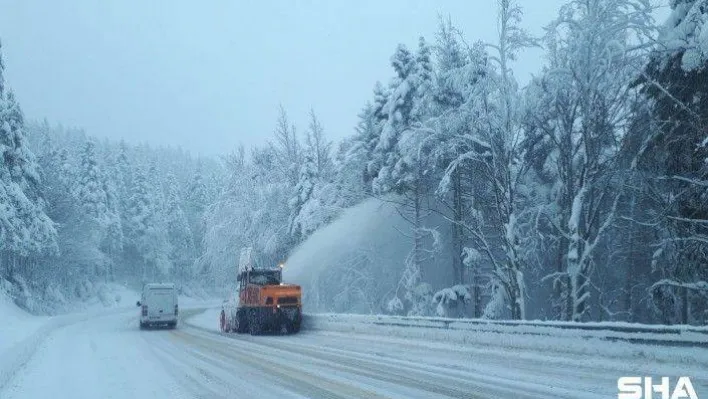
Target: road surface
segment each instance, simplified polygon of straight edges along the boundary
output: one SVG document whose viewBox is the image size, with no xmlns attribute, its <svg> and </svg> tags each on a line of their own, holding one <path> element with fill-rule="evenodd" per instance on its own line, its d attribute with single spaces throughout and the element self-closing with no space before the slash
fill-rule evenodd
<svg viewBox="0 0 708 399">
<path fill-rule="evenodd" d="M 476 348 L 337 333 L 303 331 L 297 336 L 258 336 L 222 334 L 182 322 L 176 330 L 139 331 L 136 311 L 130 311 L 77 322 L 55 330 L 44 339 L 33 355 L 0 390 L 0 397 L 5 399 L 80 398 L 388 398 L 597 398 L 616 397 L 616 378 L 627 370 L 614 370 L 607 363 L 577 362 L 569 368 L 571 359 L 520 352 L 509 353 L 489 348 Z"/>
</svg>

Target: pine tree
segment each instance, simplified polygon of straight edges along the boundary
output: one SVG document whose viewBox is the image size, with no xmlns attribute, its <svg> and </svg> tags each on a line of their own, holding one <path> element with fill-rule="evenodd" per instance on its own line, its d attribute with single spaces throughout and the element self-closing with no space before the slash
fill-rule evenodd
<svg viewBox="0 0 708 399">
<path fill-rule="evenodd" d="M 197 254 L 202 252 L 202 242 L 201 237 L 204 237 L 206 227 L 203 220 L 208 203 L 208 196 L 202 161 L 199 160 L 188 185 L 185 195 L 186 199 L 184 208 L 190 228 L 195 239 L 194 243 Z"/>
<path fill-rule="evenodd" d="M 388 118 L 386 110 L 386 105 L 389 100 L 390 93 L 380 82 L 376 82 L 374 89 L 374 101 L 369 110 L 365 108 L 360 115 L 360 123 L 357 130 L 360 136 L 359 140 L 367 162 L 363 177 L 367 193 L 371 193 L 373 189 L 373 182 L 383 165 L 382 153 L 377 150 L 383 128 Z"/>
<path fill-rule="evenodd" d="M 368 165 L 372 160 L 373 148 L 372 144 L 377 139 L 380 132 L 376 127 L 373 104 L 368 103 L 360 113 L 355 135 L 349 139 L 345 140 L 340 143 L 335 156 L 334 166 L 335 170 L 335 182 L 338 201 L 336 203 L 338 207 L 345 208 L 353 205 L 361 201 L 365 195 L 371 193 L 373 177 L 368 172 Z"/>
<path fill-rule="evenodd" d="M 127 208 L 127 202 L 129 198 L 129 194 L 132 183 L 132 170 L 130 161 L 128 157 L 128 150 L 127 145 L 123 140 L 119 143 L 118 154 L 115 163 L 115 184 L 119 200 L 121 214 L 125 215 Z"/>
<path fill-rule="evenodd" d="M 114 281 L 116 277 L 115 268 L 116 264 L 121 260 L 120 256 L 123 250 L 124 241 L 122 215 L 121 214 L 121 199 L 117 187 L 116 180 L 121 175 L 116 172 L 116 165 L 112 158 L 105 163 L 107 166 L 107 173 L 103 174 L 102 185 L 103 190 L 106 194 L 106 205 L 107 209 L 105 230 L 101 249 L 105 252 L 109 259 L 109 269 L 106 275 L 107 280 Z"/>
<path fill-rule="evenodd" d="M 289 202 L 290 210 L 291 214 L 289 228 L 290 234 L 298 241 L 305 237 L 311 230 L 308 225 L 310 222 L 302 211 L 308 203 L 313 200 L 315 189 L 319 179 L 316 162 L 315 153 L 307 152 L 305 156 L 305 161 L 301 168 L 299 179 L 294 191 L 294 196 Z"/>
<path fill-rule="evenodd" d="M 332 143 L 325 138 L 324 133 L 324 129 L 313 110 L 311 108 L 310 115 L 310 124 L 306 136 L 306 147 L 305 151 L 313 155 L 317 171 L 318 176 L 325 179 L 332 173 L 332 166 L 331 151 Z"/>
<path fill-rule="evenodd" d="M 650 189 L 655 207 L 653 220 L 660 220 L 654 233 L 661 238 L 656 245 L 658 249 L 652 262 L 664 278 L 651 287 L 652 298 L 664 322 L 678 321 L 685 324 L 706 317 L 690 308 L 701 308 L 699 304 L 690 303 L 706 296 L 705 281 L 708 281 L 708 270 L 705 266 L 708 261 L 708 223 L 708 203 L 705 189 L 708 178 L 708 136 L 706 128 L 708 124 L 708 55 L 704 43 L 708 9 L 704 0 L 673 0 L 665 31 L 659 38 L 659 45 L 638 82 L 649 103 L 654 123 L 639 132 L 638 142 L 642 143 L 636 154 L 635 166 L 648 178 L 644 182 Z"/>
<path fill-rule="evenodd" d="M 142 170 L 138 169 L 135 173 L 128 210 L 127 240 L 129 244 L 128 250 L 132 252 L 131 256 L 139 258 L 141 269 L 141 278 L 143 283 L 169 273 L 170 265 L 167 255 L 167 241 L 166 234 L 159 218 L 160 210 L 152 187 L 147 176 Z"/>
<path fill-rule="evenodd" d="M 57 247 L 55 226 L 45 212 L 45 204 L 40 191 L 40 177 L 36 160 L 34 155 L 28 146 L 24 129 L 24 116 L 11 90 L 6 89 L 4 79 L 4 64 L 0 47 L 0 187 L 0 208 L 2 212 L 0 219 L 0 252 L 4 253 L 0 262 L 4 263 L 6 272 L 11 275 L 18 258 L 45 251 L 55 251 Z"/>
<path fill-rule="evenodd" d="M 465 227 L 470 218 L 474 195 L 471 174 L 466 172 L 464 165 L 454 162 L 470 148 L 465 139 L 474 124 L 475 119 L 470 110 L 476 96 L 474 92 L 485 75 L 486 66 L 483 62 L 483 57 L 477 56 L 480 45 L 476 45 L 466 54 L 458 40 L 457 31 L 450 21 L 440 20 L 435 49 L 438 63 L 431 107 L 436 108 L 433 112 L 438 117 L 430 124 L 437 137 L 432 152 L 432 161 L 445 171 L 437 190 L 438 198 L 449 208 L 451 215 L 451 243 L 453 279 L 449 285 L 453 287 L 464 284 L 475 284 L 474 293 L 478 290 L 474 281 L 478 277 L 472 273 L 473 269 L 465 267 L 463 260 L 465 246 L 469 241 Z M 475 300 L 473 317 L 480 317 L 479 304 Z"/>
<path fill-rule="evenodd" d="M 418 51 L 414 56 L 404 45 L 399 45 L 391 61 L 396 75 L 391 85 L 392 90 L 384 109 L 388 115 L 383 124 L 380 137 L 374 152 L 372 163 L 379 172 L 373 181 L 373 192 L 379 194 L 394 193 L 402 197 L 401 207 L 412 225 L 413 235 L 413 244 L 410 256 L 405 263 L 405 269 L 398 289 L 403 289 L 403 293 L 396 292 L 396 297 L 389 304 L 392 310 L 395 304 L 401 304 L 400 295 L 406 300 L 404 311 L 416 313 L 423 312 L 421 305 L 430 292 L 429 287 L 422 282 L 423 240 L 431 232 L 422 225 L 425 217 L 424 201 L 429 192 L 430 176 L 427 172 L 427 159 L 426 155 L 429 130 L 423 127 L 423 123 L 430 115 L 430 103 L 432 99 L 433 69 L 430 57 L 430 48 L 421 37 Z"/>
<path fill-rule="evenodd" d="M 401 193 L 404 189 L 397 180 L 394 174 L 394 169 L 400 157 L 396 149 L 402 132 L 411 127 L 412 115 L 415 93 L 415 80 L 413 76 L 415 72 L 415 59 L 408 49 L 402 43 L 398 47 L 391 60 L 396 75 L 391 85 L 392 90 L 384 109 L 387 114 L 386 122 L 383 126 L 381 134 L 374 152 L 374 162 L 377 167 L 371 169 L 378 169 L 378 173 L 373 182 L 374 191 L 380 193 L 394 192 Z"/>
<path fill-rule="evenodd" d="M 95 148 L 95 143 L 88 139 L 81 154 L 81 161 L 75 189 L 75 194 L 85 215 L 91 218 L 98 224 L 101 229 L 107 224 L 108 202 L 107 195 L 104 189 L 104 178 L 98 165 Z"/>
<path fill-rule="evenodd" d="M 277 162 L 274 165 L 282 176 L 286 177 L 292 188 L 296 184 L 299 177 L 299 171 L 302 159 L 302 153 L 301 144 L 298 139 L 295 126 L 291 123 L 285 110 L 281 105 L 279 108 L 279 114 L 274 133 L 275 141 L 270 143 L 270 148 L 277 158 Z"/>
<path fill-rule="evenodd" d="M 167 193 L 165 214 L 166 220 L 167 234 L 170 245 L 170 260 L 173 266 L 173 273 L 178 283 L 183 284 L 191 277 L 191 267 L 195 259 L 194 246 L 194 239 L 182 207 L 182 202 L 180 198 L 175 176 L 171 174 L 166 179 Z"/>
<path fill-rule="evenodd" d="M 198 161 L 196 169 L 193 175 L 188 189 L 187 198 L 191 208 L 196 213 L 201 214 L 204 210 L 207 204 L 207 190 L 202 161 Z"/>
</svg>

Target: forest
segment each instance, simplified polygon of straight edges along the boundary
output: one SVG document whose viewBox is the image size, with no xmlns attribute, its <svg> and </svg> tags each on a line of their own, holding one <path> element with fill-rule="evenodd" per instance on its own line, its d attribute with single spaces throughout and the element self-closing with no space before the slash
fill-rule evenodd
<svg viewBox="0 0 708 399">
<path fill-rule="evenodd" d="M 523 30 L 523 11 L 516 0 L 498 0 L 498 40 L 487 43 L 468 38 L 446 17 L 439 17 L 439 29 L 433 38 L 420 37 L 415 48 L 392 44 L 390 76 L 372 84 L 371 100 L 362 106 L 358 123 L 344 141 L 331 141 L 313 109 L 308 126 L 296 127 L 283 107 L 266 144 L 247 149 L 242 146 L 219 158 L 193 157 L 185 149 L 102 140 L 82 130 L 26 118 L 0 69 L 0 290 L 8 291 L 18 304 L 37 313 L 57 313 L 73 302 L 101 294 L 106 284 L 138 285 L 160 279 L 174 280 L 185 295 L 226 294 L 233 290 L 239 251 L 253 246 L 257 264 L 305 263 L 291 277 L 304 286 L 306 311 L 511 319 L 707 324 L 708 318 L 708 33 L 703 32 L 708 6 L 703 0 L 673 0 L 667 21 L 654 21 L 651 0 L 568 0 L 538 38 Z M 522 87 L 512 71 L 518 54 L 533 47 L 543 49 L 544 66 Z"/>
</svg>

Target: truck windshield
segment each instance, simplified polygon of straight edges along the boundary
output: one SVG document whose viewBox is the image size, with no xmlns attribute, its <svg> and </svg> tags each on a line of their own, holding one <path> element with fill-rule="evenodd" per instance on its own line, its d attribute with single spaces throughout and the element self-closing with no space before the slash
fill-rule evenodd
<svg viewBox="0 0 708 399">
<path fill-rule="evenodd" d="M 277 273 L 255 273 L 251 275 L 250 282 L 254 284 L 263 285 L 268 285 L 279 284 L 280 280 Z"/>
</svg>

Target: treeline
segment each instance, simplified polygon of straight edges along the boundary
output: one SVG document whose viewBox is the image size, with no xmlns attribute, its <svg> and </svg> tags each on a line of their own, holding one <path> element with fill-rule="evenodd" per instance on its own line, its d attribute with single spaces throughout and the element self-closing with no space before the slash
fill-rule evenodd
<svg viewBox="0 0 708 399">
<path fill-rule="evenodd" d="M 0 288 L 10 293 L 19 304 L 37 312 L 57 312 L 76 301 L 106 294 L 105 283 L 120 283 L 136 289 L 144 281 L 167 280 L 176 281 L 184 292 L 202 288 L 193 282 L 200 272 L 193 265 L 201 250 L 204 232 L 203 215 L 206 206 L 214 200 L 221 185 L 222 168 L 215 160 L 193 158 L 182 150 L 96 140 L 80 130 L 27 122 L 11 90 L 4 85 L 2 62 L 0 58 L 0 188 Z"/>
<path fill-rule="evenodd" d="M 448 21 L 442 21 L 434 42 L 421 38 L 415 50 L 399 44 L 390 59 L 394 74 L 387 84 L 376 83 L 371 101 L 363 107 L 355 134 L 331 149 L 314 114 L 303 140 L 282 111 L 272 143 L 247 155 L 243 149 L 231 155 L 227 188 L 207 214 L 208 232 L 202 262 L 211 265 L 216 280 L 228 274 L 241 246 L 253 245 L 264 263 L 284 260 L 294 247 L 349 207 L 373 196 L 394 203 L 410 228 L 400 233 L 411 251 L 395 265 L 360 263 L 357 270 L 328 264 L 326 281 L 306 294 L 317 310 L 360 311 L 356 298 L 341 302 L 341 294 L 356 285 L 361 298 L 368 298 L 370 311 L 403 314 L 439 314 L 518 319 L 607 320 L 661 323 L 706 323 L 708 298 L 706 135 L 707 100 L 706 57 L 698 40 L 706 13 L 698 1 L 674 1 L 666 29 L 654 21 L 649 0 L 568 1 L 540 39 L 529 36 L 521 27 L 522 10 L 510 0 L 499 1 L 499 37 L 493 44 L 468 40 Z M 510 67 L 520 50 L 537 46 L 544 47 L 546 63 L 527 86 L 521 89 Z M 375 282 L 390 278 L 391 271 L 398 273 L 394 286 L 380 287 Z"/>
<path fill-rule="evenodd" d="M 193 157 L 180 149 L 152 148 L 146 145 L 131 146 L 123 142 L 99 141 L 78 130 L 52 127 L 45 123 L 28 125 L 27 129 L 30 145 L 36 157 L 42 180 L 42 196 L 47 203 L 46 212 L 57 227 L 57 241 L 59 253 L 47 259 L 39 259 L 42 263 L 56 266 L 52 280 L 68 286 L 80 275 L 88 281 L 123 282 L 136 285 L 148 281 L 169 279 L 177 282 L 183 289 L 199 274 L 193 263 L 201 251 L 204 232 L 203 215 L 206 206 L 216 198 L 221 184 L 221 166 L 213 160 Z"/>
<path fill-rule="evenodd" d="M 177 150 L 159 150 L 87 140 L 82 134 L 40 125 L 27 128 L 12 93 L 0 84 L 0 133 L 2 157 L 0 203 L 0 274 L 17 285 L 50 292 L 73 286 L 76 297 L 91 282 L 137 276 L 139 280 L 165 276 L 210 287 L 229 287 L 241 247 L 254 246 L 257 264 L 272 265 L 284 260 L 301 244 L 372 198 L 395 208 L 397 236 L 385 245 L 407 247 L 402 256 L 385 262 L 377 254 L 382 246 L 347 254 L 347 259 L 314 268 L 305 293 L 311 311 L 363 312 L 523 319 L 614 320 L 654 323 L 704 323 L 708 318 L 708 214 L 707 56 L 701 41 L 706 12 L 701 1 L 675 0 L 667 24 L 654 22 L 649 0 L 567 1 L 541 38 L 530 37 L 521 27 L 522 11 L 512 0 L 499 0 L 499 36 L 493 44 L 471 41 L 444 19 L 433 41 L 421 38 L 414 49 L 399 44 L 391 56 L 392 75 L 387 83 L 375 83 L 371 101 L 362 107 L 354 134 L 339 143 L 331 143 L 313 111 L 304 131 L 297 130 L 282 108 L 270 143 L 248 150 L 240 147 L 226 158 L 223 175 L 213 161 L 195 160 Z M 510 68 L 520 50 L 541 46 L 545 52 L 545 66 L 522 88 Z"/>
</svg>

